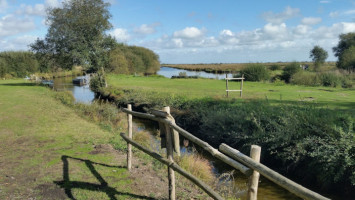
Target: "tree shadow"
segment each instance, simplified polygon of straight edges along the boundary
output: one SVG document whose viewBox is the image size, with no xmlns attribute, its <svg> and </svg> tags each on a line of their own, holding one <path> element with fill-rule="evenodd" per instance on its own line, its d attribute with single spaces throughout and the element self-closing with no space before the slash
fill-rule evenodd
<svg viewBox="0 0 355 200">
<path fill-rule="evenodd" d="M 37 86 L 40 84 L 36 83 L 4 83 L 0 84 L 0 85 L 7 86 Z"/>
<path fill-rule="evenodd" d="M 154 200 L 154 198 L 123 192 L 118 191 L 114 188 L 109 186 L 108 184 L 95 168 L 94 165 L 99 165 L 112 168 L 124 168 L 121 166 L 115 166 L 99 163 L 93 162 L 89 160 L 71 157 L 64 155 L 61 157 L 63 164 L 63 181 L 54 181 L 54 183 L 64 189 L 66 194 L 70 199 L 75 200 L 75 198 L 72 193 L 72 189 L 79 189 L 104 192 L 112 200 L 117 200 L 116 195 L 126 195 L 134 198 Z M 76 181 L 70 181 L 69 174 L 69 159 L 71 159 L 84 162 L 90 171 L 100 183 L 100 184 Z"/>
</svg>

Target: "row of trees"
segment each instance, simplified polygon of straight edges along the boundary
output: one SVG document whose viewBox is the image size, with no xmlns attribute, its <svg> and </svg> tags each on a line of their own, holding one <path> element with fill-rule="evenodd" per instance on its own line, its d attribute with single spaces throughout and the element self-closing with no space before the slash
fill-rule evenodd
<svg viewBox="0 0 355 200">
<path fill-rule="evenodd" d="M 340 40 L 337 46 L 333 47 L 333 50 L 336 57 L 338 57 L 337 66 L 338 68 L 346 70 L 350 73 L 354 71 L 355 71 L 355 33 L 353 32 L 354 33 L 341 34 L 339 37 Z M 316 69 L 317 69 L 321 66 L 319 65 L 324 64 L 324 63 L 328 56 L 328 53 L 324 49 L 317 45 L 310 51 L 310 57 L 313 61 Z"/>
<path fill-rule="evenodd" d="M 37 72 L 39 69 L 39 63 L 36 58 L 34 54 L 32 52 L 28 52 L 22 51 L 15 52 L 11 51 L 13 52 L 1 52 L 0 55 L 0 77 L 10 78 L 15 77 L 23 77 L 29 74 Z"/>
<path fill-rule="evenodd" d="M 117 43 L 115 39 L 106 33 L 112 26 L 109 20 L 111 16 L 108 10 L 110 4 L 100 0 L 72 0 L 68 1 L 63 1 L 61 8 L 53 8 L 47 11 L 47 23 L 50 24 L 48 31 L 44 39 L 37 39 L 34 43 L 30 45 L 31 50 L 35 53 L 40 63 L 40 71 L 54 71 L 60 68 L 67 70 L 71 70 L 73 66 L 82 66 L 86 71 L 95 72 L 102 67 L 107 69 L 112 72 L 121 73 L 155 73 L 160 67 L 158 56 L 152 51 L 142 47 L 129 46 Z"/>
</svg>

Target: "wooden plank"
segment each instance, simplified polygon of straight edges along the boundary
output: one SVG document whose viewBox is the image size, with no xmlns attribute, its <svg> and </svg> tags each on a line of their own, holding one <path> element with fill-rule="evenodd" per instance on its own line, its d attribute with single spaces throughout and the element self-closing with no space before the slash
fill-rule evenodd
<svg viewBox="0 0 355 200">
<path fill-rule="evenodd" d="M 257 198 L 258 184 L 260 175 L 258 171 L 254 170 L 252 175 L 249 178 L 248 189 L 247 200 L 257 200 Z M 259 163 L 260 162 L 261 148 L 261 147 L 256 145 L 252 145 L 251 147 L 250 154 L 251 159 L 255 160 L 254 161 Z"/>
<path fill-rule="evenodd" d="M 224 78 L 227 80 L 244 80 L 244 78 Z"/>
<path fill-rule="evenodd" d="M 236 91 L 234 92 L 243 91 L 241 90 L 225 90 L 228 91 L 234 91 L 232 92 Z"/>
<path fill-rule="evenodd" d="M 255 162 L 255 161 L 247 156 L 225 144 L 221 144 L 219 148 L 220 150 L 221 151 L 234 159 L 239 161 L 249 167 L 253 169 L 258 171 L 261 174 L 270 180 L 275 183 L 298 196 L 304 199 L 311 200 L 329 200 L 328 198 L 324 197 L 319 194 L 308 189 L 302 186 L 283 176 L 260 163 Z"/>
<path fill-rule="evenodd" d="M 127 143 L 127 168 L 130 172 L 132 165 L 132 147 L 130 143 Z M 128 120 L 128 135 L 131 140 L 133 135 L 132 132 L 133 128 L 132 121 L 132 116 L 131 114 L 127 114 Z M 127 107 L 128 110 L 132 111 L 132 107 L 131 104 L 128 104 Z"/>
<path fill-rule="evenodd" d="M 155 116 L 165 118 L 167 118 L 170 114 L 164 111 L 156 110 L 149 110 L 149 112 Z"/>
<path fill-rule="evenodd" d="M 225 78 L 226 82 L 226 87 L 227 97 L 228 99 L 229 93 L 228 82 L 229 78 L 228 80 L 228 76 L 226 73 L 226 80 Z"/>
<path fill-rule="evenodd" d="M 121 137 L 126 141 L 134 146 L 138 149 L 149 155 L 157 160 L 162 163 L 170 167 L 192 182 L 199 187 L 204 191 L 211 197 L 214 199 L 219 200 L 223 200 L 223 199 L 219 194 L 214 191 L 206 184 L 188 172 L 187 172 L 178 165 L 176 163 L 172 162 L 167 159 L 164 158 L 158 154 L 147 149 L 130 139 L 123 133 L 120 133 Z"/>
</svg>

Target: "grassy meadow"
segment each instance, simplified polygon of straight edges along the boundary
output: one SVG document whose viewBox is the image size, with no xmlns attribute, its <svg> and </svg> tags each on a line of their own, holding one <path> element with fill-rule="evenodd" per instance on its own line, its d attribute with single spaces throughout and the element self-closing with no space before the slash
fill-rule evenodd
<svg viewBox="0 0 355 200">
<path fill-rule="evenodd" d="M 316 87 L 304 86 L 285 84 L 281 82 L 274 83 L 264 82 L 244 82 L 243 89 L 243 101 L 257 99 L 266 99 L 271 102 L 280 103 L 280 102 L 287 103 L 308 102 L 315 103 L 320 106 L 336 109 L 346 110 L 355 112 L 355 89 L 324 87 Z M 162 77 L 140 77 L 121 75 L 108 75 L 108 83 L 114 87 L 127 90 L 128 89 L 147 92 L 154 92 L 162 96 L 168 95 L 175 96 L 182 96 L 187 99 L 193 100 L 194 99 L 211 97 L 217 99 L 226 99 L 226 85 L 224 80 L 202 79 L 170 79 Z M 240 82 L 235 82 L 229 81 L 229 89 L 240 89 Z M 230 92 L 228 97 L 233 98 L 240 99 L 240 92 Z"/>
<path fill-rule="evenodd" d="M 1 80 L 0 85 L 0 193 L 0 199 L 65 199 L 69 198 L 82 199 L 146 199 L 146 196 L 141 196 L 131 189 L 132 180 L 124 167 L 125 157 L 121 157 L 108 144 L 111 139 L 115 137 L 112 132 L 104 130 L 98 126 L 83 119 L 73 110 L 53 98 L 53 92 L 44 87 L 35 86 L 31 83 L 20 80 L 13 80 L 5 81 Z"/>
</svg>

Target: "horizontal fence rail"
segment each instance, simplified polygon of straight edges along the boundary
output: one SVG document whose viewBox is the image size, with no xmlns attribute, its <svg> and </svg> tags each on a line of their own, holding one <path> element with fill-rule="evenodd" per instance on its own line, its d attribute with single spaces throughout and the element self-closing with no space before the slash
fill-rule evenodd
<svg viewBox="0 0 355 200">
<path fill-rule="evenodd" d="M 249 190 L 248 199 L 256 199 L 258 176 L 257 172 L 264 176 L 273 182 L 299 197 L 309 200 L 331 200 L 302 186 L 287 178 L 272 170 L 264 165 L 259 163 L 259 158 L 255 158 L 255 156 L 251 155 L 254 159 L 247 156 L 225 144 L 219 145 L 219 150 L 212 147 L 212 146 L 183 129 L 177 125 L 175 123 L 171 118 L 170 111 L 168 112 L 153 110 L 149 111 L 153 114 L 149 114 L 132 111 L 131 109 L 121 108 L 123 112 L 136 117 L 152 120 L 164 124 L 168 133 L 170 128 L 176 131 L 189 140 L 211 154 L 213 156 L 227 164 L 237 169 L 247 176 L 252 177 L 254 176 L 254 181 L 249 182 L 250 186 Z M 166 159 L 156 153 L 152 152 L 135 142 L 130 138 L 129 138 L 123 133 L 120 134 L 128 144 L 131 144 L 174 170 L 175 170 L 198 186 L 214 199 L 224 199 L 211 189 L 205 184 L 192 175 L 185 171 L 170 158 Z M 253 144 L 254 148 L 258 146 L 254 145 Z M 259 157 L 260 155 L 260 148 L 259 151 Z"/>
<path fill-rule="evenodd" d="M 302 186 L 283 176 L 260 163 L 256 162 L 252 159 L 237 150 L 232 148 L 229 146 L 225 144 L 221 144 L 219 148 L 222 152 L 226 154 L 232 158 L 237 160 L 249 167 L 257 171 L 264 176 L 273 182 L 284 188 L 289 191 L 298 196 L 305 199 L 316 200 L 331 200 Z"/>
<path fill-rule="evenodd" d="M 191 174 L 180 167 L 180 166 L 173 162 L 168 160 L 169 159 L 164 158 L 160 155 L 145 148 L 139 144 L 130 139 L 123 133 L 120 133 L 121 137 L 127 142 L 131 144 L 135 147 L 154 158 L 164 164 L 173 169 L 179 173 L 183 176 L 191 181 L 203 190 L 211 197 L 218 200 L 223 200 L 223 198 L 219 194 L 214 191 L 207 185 Z"/>
<path fill-rule="evenodd" d="M 244 174 L 248 176 L 252 175 L 252 170 L 249 168 L 236 161 L 225 155 L 207 143 L 196 137 L 191 134 L 177 125 L 172 123 L 168 120 L 164 118 L 154 116 L 154 115 L 142 113 L 137 112 L 128 110 L 129 109 L 122 108 L 121 110 L 126 113 L 138 117 L 152 120 L 160 122 L 167 124 L 178 132 L 187 139 L 199 146 L 208 152 L 213 156 L 223 161 L 227 164 L 239 170 Z"/>
</svg>

